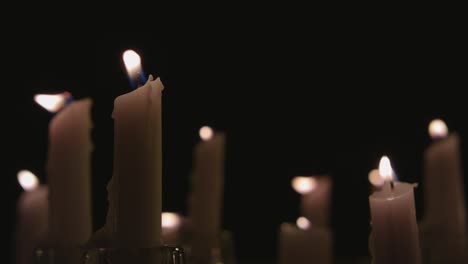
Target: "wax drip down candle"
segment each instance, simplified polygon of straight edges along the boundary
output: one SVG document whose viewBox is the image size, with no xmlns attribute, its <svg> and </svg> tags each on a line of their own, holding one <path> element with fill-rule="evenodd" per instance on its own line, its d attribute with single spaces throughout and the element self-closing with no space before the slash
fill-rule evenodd
<svg viewBox="0 0 468 264">
<path fill-rule="evenodd" d="M 425 262 L 430 263 L 467 263 L 466 216 L 464 186 L 461 162 L 460 160 L 459 137 L 457 133 L 452 133 L 449 135 L 447 126 L 442 120 L 436 119 L 431 122 L 429 126 L 429 133 L 434 141 L 426 150 L 424 154 L 424 196 L 425 200 L 424 217 L 422 223 L 422 237 Z"/>
<path fill-rule="evenodd" d="M 419 239 L 419 233 L 416 218 L 414 195 L 413 188 L 416 185 L 402 182 L 394 182 L 393 171 L 388 157 L 384 156 L 380 159 L 379 170 L 380 175 L 385 179 L 385 183 L 381 190 L 376 191 L 369 196 L 369 200 L 371 213 L 371 219 L 372 231 L 370 239 L 370 248 L 373 264 L 393 263 L 409 263 L 416 264 L 421 263 L 421 257 Z"/>
<path fill-rule="evenodd" d="M 16 264 L 33 264 L 33 253 L 35 248 L 46 242 L 48 225 L 48 187 L 44 185 L 40 185 L 37 177 L 32 172 L 25 170 L 18 172 L 18 180 L 24 191 L 21 195 L 17 203 L 17 216 L 18 220 L 16 230 Z"/>
</svg>

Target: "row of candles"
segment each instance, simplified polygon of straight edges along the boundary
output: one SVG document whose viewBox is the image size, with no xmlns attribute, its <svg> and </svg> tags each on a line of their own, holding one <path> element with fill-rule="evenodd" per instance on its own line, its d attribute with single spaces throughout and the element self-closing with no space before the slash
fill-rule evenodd
<svg viewBox="0 0 468 264">
<path fill-rule="evenodd" d="M 113 112 L 115 140 L 114 155 L 114 174 L 108 186 L 108 197 L 109 207 L 105 226 L 92 235 L 90 184 L 91 180 L 90 155 L 92 148 L 90 137 L 91 122 L 90 111 L 92 102 L 88 99 L 73 101 L 69 94 L 51 95 L 37 95 L 34 100 L 50 111 L 57 112 L 50 122 L 49 131 L 49 146 L 47 166 L 48 186 L 40 186 L 32 173 L 23 171 L 18 174 L 19 181 L 25 190 L 18 203 L 18 263 L 31 263 L 33 248 L 41 244 L 56 247 L 72 247 L 77 246 L 127 248 L 155 248 L 165 243 L 181 243 L 181 226 L 190 230 L 190 245 L 194 263 L 210 263 L 213 248 L 219 246 L 224 172 L 224 133 L 214 132 L 210 127 L 201 127 L 200 132 L 201 142 L 195 146 L 191 193 L 188 200 L 189 214 L 188 219 L 182 219 L 179 215 L 161 213 L 162 163 L 161 138 L 161 95 L 163 88 L 161 81 L 150 76 L 148 81 L 133 91 L 116 98 Z M 466 263 L 466 225 L 463 183 L 460 160 L 458 134 L 448 135 L 447 126 L 439 119 L 430 124 L 430 135 L 437 140 L 425 151 L 425 171 L 424 175 L 425 213 L 421 226 L 417 224 L 413 188 L 417 185 L 396 181 L 388 157 L 383 157 L 377 170 L 370 171 L 369 178 L 374 187 L 369 199 L 372 231 L 369 241 L 373 263 L 430 263 Z M 302 195 L 301 206 L 302 215 L 296 225 L 287 223 L 281 224 L 279 238 L 279 263 L 332 263 L 332 234 L 329 221 L 330 196 L 332 189 L 331 177 L 317 177 L 297 177 L 292 181 L 293 188 Z M 134 51 L 127 51 L 123 56 L 130 78 L 138 83 L 142 82 L 142 72 L 140 58 Z M 79 263 L 75 256 L 64 256 L 64 263 Z"/>
</svg>

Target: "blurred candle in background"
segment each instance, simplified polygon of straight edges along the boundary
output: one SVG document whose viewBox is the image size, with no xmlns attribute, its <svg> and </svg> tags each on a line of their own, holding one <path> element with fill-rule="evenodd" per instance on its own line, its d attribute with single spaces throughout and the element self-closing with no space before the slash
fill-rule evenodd
<svg viewBox="0 0 468 264">
<path fill-rule="evenodd" d="M 419 239 L 419 232 L 416 220 L 416 214 L 413 189 L 415 185 L 402 182 L 394 182 L 393 171 L 388 157 L 384 156 L 380 161 L 379 168 L 379 174 L 385 179 L 385 183 L 381 190 L 375 191 L 369 198 L 371 214 L 371 221 L 372 231 L 370 239 L 370 248 L 372 259 L 372 263 L 376 264 L 389 263 L 387 264 L 404 263 L 409 263 L 416 264 L 421 263 L 421 259 Z"/>
<path fill-rule="evenodd" d="M 35 95 L 35 101 L 49 111 L 56 113 L 49 123 L 49 142 L 47 166 L 47 172 L 49 192 L 49 235 L 48 239 L 52 246 L 61 248 L 68 247 L 77 247 L 83 245 L 90 237 L 92 229 L 91 206 L 91 155 L 92 147 L 90 132 L 92 127 L 91 118 L 91 99 L 84 99 L 71 102 L 71 97 L 69 93 L 52 95 Z"/>
<path fill-rule="evenodd" d="M 164 244 L 171 245 L 180 245 L 181 243 L 181 234 L 183 222 L 183 220 L 182 216 L 176 213 L 168 212 L 163 212 L 161 216 L 162 232 L 162 239 Z"/>
<path fill-rule="evenodd" d="M 467 263 L 466 254 L 467 250 L 466 231 L 466 214 L 464 188 L 464 184 L 462 171 L 462 167 L 460 159 L 459 136 L 455 132 L 449 135 L 447 126 L 442 120 L 436 119 L 431 122 L 429 126 L 429 133 L 434 141 L 425 151 L 424 156 L 424 179 L 423 177 L 425 203 L 423 223 L 422 222 L 423 235 L 424 255 L 426 263 Z"/>
<path fill-rule="evenodd" d="M 191 225 L 191 240 L 192 254 L 195 263 L 210 263 L 213 249 L 219 248 L 223 203 L 224 177 L 224 153 L 225 137 L 224 133 L 218 132 L 214 132 L 209 126 L 204 126 L 199 131 L 200 138 L 203 139 L 194 147 L 194 162 L 193 164 L 191 193 L 189 199 L 189 217 Z"/>
<path fill-rule="evenodd" d="M 47 237 L 48 219 L 48 190 L 47 186 L 39 185 L 39 180 L 32 172 L 25 170 L 18 172 L 17 178 L 24 191 L 19 198 L 17 205 L 17 218 L 18 220 L 16 230 L 16 264 L 33 264 L 34 249 L 44 243 Z"/>
<path fill-rule="evenodd" d="M 301 194 L 301 213 L 310 221 L 314 223 L 314 226 L 319 226 L 328 227 L 330 224 L 330 205 L 332 182 L 330 177 L 324 176 L 309 177 L 299 176 L 294 178 L 291 183 L 294 190 L 300 194 Z"/>
<path fill-rule="evenodd" d="M 296 222 L 296 225 L 288 223 L 283 223 L 280 228 L 279 238 L 278 253 L 279 264 L 288 264 L 292 263 L 297 264 L 307 264 L 311 263 L 324 264 L 333 264 L 332 239 L 332 235 L 326 228 L 316 227 L 306 217 L 299 217 Z"/>
</svg>

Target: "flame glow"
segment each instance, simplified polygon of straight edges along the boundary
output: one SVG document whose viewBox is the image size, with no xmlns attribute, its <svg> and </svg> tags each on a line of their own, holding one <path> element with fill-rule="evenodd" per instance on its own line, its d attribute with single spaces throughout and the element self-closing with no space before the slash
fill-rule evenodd
<svg viewBox="0 0 468 264">
<path fill-rule="evenodd" d="M 368 179 L 371 184 L 376 187 L 381 187 L 383 186 L 385 182 L 384 178 L 380 175 L 379 171 L 380 170 L 374 169 L 370 171 L 368 175 Z"/>
<path fill-rule="evenodd" d="M 298 177 L 293 178 L 292 182 L 292 186 L 295 191 L 301 194 L 305 194 L 310 192 L 314 190 L 317 186 L 317 181 L 315 178 L 311 177 L 298 176 Z"/>
<path fill-rule="evenodd" d="M 205 141 L 210 140 L 213 136 L 213 131 L 210 127 L 206 126 L 204 126 L 200 128 L 199 133 L 200 138 Z"/>
<path fill-rule="evenodd" d="M 66 104 L 67 98 L 67 94 L 69 93 L 63 93 L 61 94 L 56 94 L 52 95 L 48 94 L 38 94 L 34 96 L 34 101 L 40 105 L 48 111 L 54 113 L 60 110 Z"/>
<path fill-rule="evenodd" d="M 163 212 L 161 216 L 162 217 L 161 222 L 163 228 L 173 228 L 179 226 L 181 223 L 181 218 L 178 214 L 169 212 Z"/>
<path fill-rule="evenodd" d="M 27 170 L 22 170 L 18 172 L 17 177 L 18 181 L 22 187 L 25 191 L 29 191 L 33 190 L 37 188 L 39 184 L 39 181 L 37 177 L 31 172 Z"/>
<path fill-rule="evenodd" d="M 310 221 L 307 218 L 303 217 L 299 217 L 296 222 L 296 224 L 299 228 L 303 230 L 307 230 L 311 225 Z"/>
<path fill-rule="evenodd" d="M 446 136 L 448 135 L 448 129 L 444 121 L 440 119 L 436 119 L 432 121 L 431 121 L 428 128 L 430 136 L 434 139 L 447 137 Z"/>
<path fill-rule="evenodd" d="M 380 161 L 379 166 L 379 173 L 382 178 L 386 181 L 392 181 L 393 179 L 393 170 L 391 166 L 389 158 L 387 156 L 383 156 Z"/>
<path fill-rule="evenodd" d="M 131 50 L 126 50 L 123 54 L 123 58 L 124 62 L 127 72 L 131 78 L 135 78 L 135 76 L 137 76 L 141 70 L 141 59 L 140 57 L 135 51 Z"/>
</svg>

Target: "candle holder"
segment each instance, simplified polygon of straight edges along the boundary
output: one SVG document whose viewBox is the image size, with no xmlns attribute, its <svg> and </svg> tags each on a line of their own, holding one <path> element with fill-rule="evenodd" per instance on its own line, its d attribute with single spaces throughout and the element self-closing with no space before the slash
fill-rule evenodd
<svg viewBox="0 0 468 264">
<path fill-rule="evenodd" d="M 131 264 L 135 263 L 148 264 L 186 264 L 184 249 L 182 247 L 165 245 L 160 247 L 127 249 L 121 248 L 71 248 L 36 248 L 34 256 L 34 263 L 37 264 L 119 264 Z"/>
</svg>

